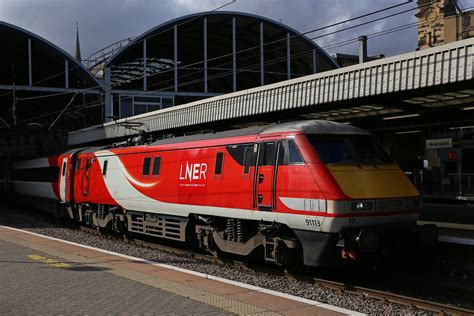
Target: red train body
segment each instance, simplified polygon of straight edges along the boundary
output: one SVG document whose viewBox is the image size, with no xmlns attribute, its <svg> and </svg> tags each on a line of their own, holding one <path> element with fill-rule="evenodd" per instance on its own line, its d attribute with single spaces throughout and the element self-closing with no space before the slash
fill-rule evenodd
<svg viewBox="0 0 474 316">
<path fill-rule="evenodd" d="M 377 252 L 386 245 L 386 240 L 415 240 L 419 233 L 415 225 L 421 209 L 419 193 L 396 165 L 388 157 L 369 133 L 347 125 L 321 121 L 304 121 L 211 134 L 171 138 L 140 146 L 95 148 L 72 150 L 59 156 L 19 163 L 15 166 L 11 179 L 17 193 L 58 200 L 71 217 L 84 224 L 96 227 L 107 227 L 118 232 L 136 233 L 183 241 L 196 242 L 203 248 L 215 253 L 220 251 L 242 255 L 261 252 L 265 260 L 286 265 L 295 258 L 302 258 L 305 265 L 314 266 L 332 264 L 340 256 L 354 258 L 360 254 Z M 42 168 L 44 172 L 42 181 L 37 181 L 40 173 L 33 170 Z"/>
</svg>

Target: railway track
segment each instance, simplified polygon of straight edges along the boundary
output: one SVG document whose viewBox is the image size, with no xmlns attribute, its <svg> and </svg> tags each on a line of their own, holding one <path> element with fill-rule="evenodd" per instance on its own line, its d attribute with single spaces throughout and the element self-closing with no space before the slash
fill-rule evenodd
<svg viewBox="0 0 474 316">
<path fill-rule="evenodd" d="M 460 307 L 449 305 L 421 299 L 373 289 L 357 286 L 347 284 L 324 279 L 315 278 L 314 281 L 319 283 L 325 286 L 337 289 L 346 292 L 382 300 L 393 303 L 404 305 L 410 307 L 415 307 L 415 308 L 442 315 L 474 315 L 474 310 L 467 309 Z"/>
<path fill-rule="evenodd" d="M 380 290 L 364 287 L 322 278 L 316 278 L 306 274 L 296 274 L 288 273 L 280 269 L 247 262 L 224 258 L 220 258 L 186 249 L 182 249 L 150 242 L 135 238 L 131 239 L 108 235 L 114 238 L 121 239 L 125 242 L 151 249 L 167 252 L 176 255 L 188 257 L 192 257 L 199 260 L 203 260 L 211 263 L 235 267 L 241 269 L 247 269 L 250 271 L 257 271 L 262 273 L 283 275 L 287 278 L 297 280 L 302 280 L 320 285 L 329 288 L 367 298 L 371 298 L 422 310 L 430 313 L 442 315 L 474 315 L 474 310 L 465 308 L 436 302 Z M 94 229 L 83 227 L 78 227 L 82 231 L 98 235 L 102 234 Z"/>
</svg>

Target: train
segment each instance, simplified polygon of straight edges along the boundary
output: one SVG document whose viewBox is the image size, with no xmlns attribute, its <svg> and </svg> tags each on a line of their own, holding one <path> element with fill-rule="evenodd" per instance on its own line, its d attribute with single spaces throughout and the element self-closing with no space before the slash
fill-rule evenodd
<svg viewBox="0 0 474 316">
<path fill-rule="evenodd" d="M 309 267 L 330 266 L 338 262 L 353 261 L 379 253 L 396 245 L 432 244 L 436 239 L 435 226 L 416 226 L 421 210 L 420 193 L 369 132 L 349 125 L 330 121 L 310 120 L 259 126 L 220 132 L 165 138 L 151 142 L 125 142 L 108 146 L 73 149 L 55 156 L 17 162 L 12 165 L 5 181 L 9 190 L 17 194 L 45 200 L 73 220 L 83 225 L 122 234 L 145 235 L 193 244 L 215 255 L 226 254 L 242 256 L 256 256 L 268 262 L 287 267 L 297 261 Z"/>
</svg>

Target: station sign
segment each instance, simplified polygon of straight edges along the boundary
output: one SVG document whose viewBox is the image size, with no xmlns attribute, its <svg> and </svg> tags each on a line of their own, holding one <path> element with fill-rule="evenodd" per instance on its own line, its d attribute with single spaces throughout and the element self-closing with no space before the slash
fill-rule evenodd
<svg viewBox="0 0 474 316">
<path fill-rule="evenodd" d="M 442 138 L 440 139 L 427 139 L 426 142 L 426 149 L 433 149 L 452 148 L 453 146 L 453 142 L 452 138 Z"/>
</svg>

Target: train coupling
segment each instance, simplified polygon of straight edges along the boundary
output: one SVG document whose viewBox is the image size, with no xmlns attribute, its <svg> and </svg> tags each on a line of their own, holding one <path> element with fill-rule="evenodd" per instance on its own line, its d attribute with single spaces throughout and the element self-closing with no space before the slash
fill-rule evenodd
<svg viewBox="0 0 474 316">
<path fill-rule="evenodd" d="M 360 257 L 360 256 L 359 252 L 353 249 L 351 250 L 342 249 L 341 254 L 342 258 L 346 260 L 358 261 Z"/>
<path fill-rule="evenodd" d="M 369 228 L 364 228 L 357 231 L 353 231 L 344 233 L 339 241 L 338 246 L 342 247 L 342 258 L 347 259 L 357 261 L 361 253 L 371 253 L 375 252 L 379 249 L 381 242 L 381 236 L 378 230 Z"/>
</svg>

